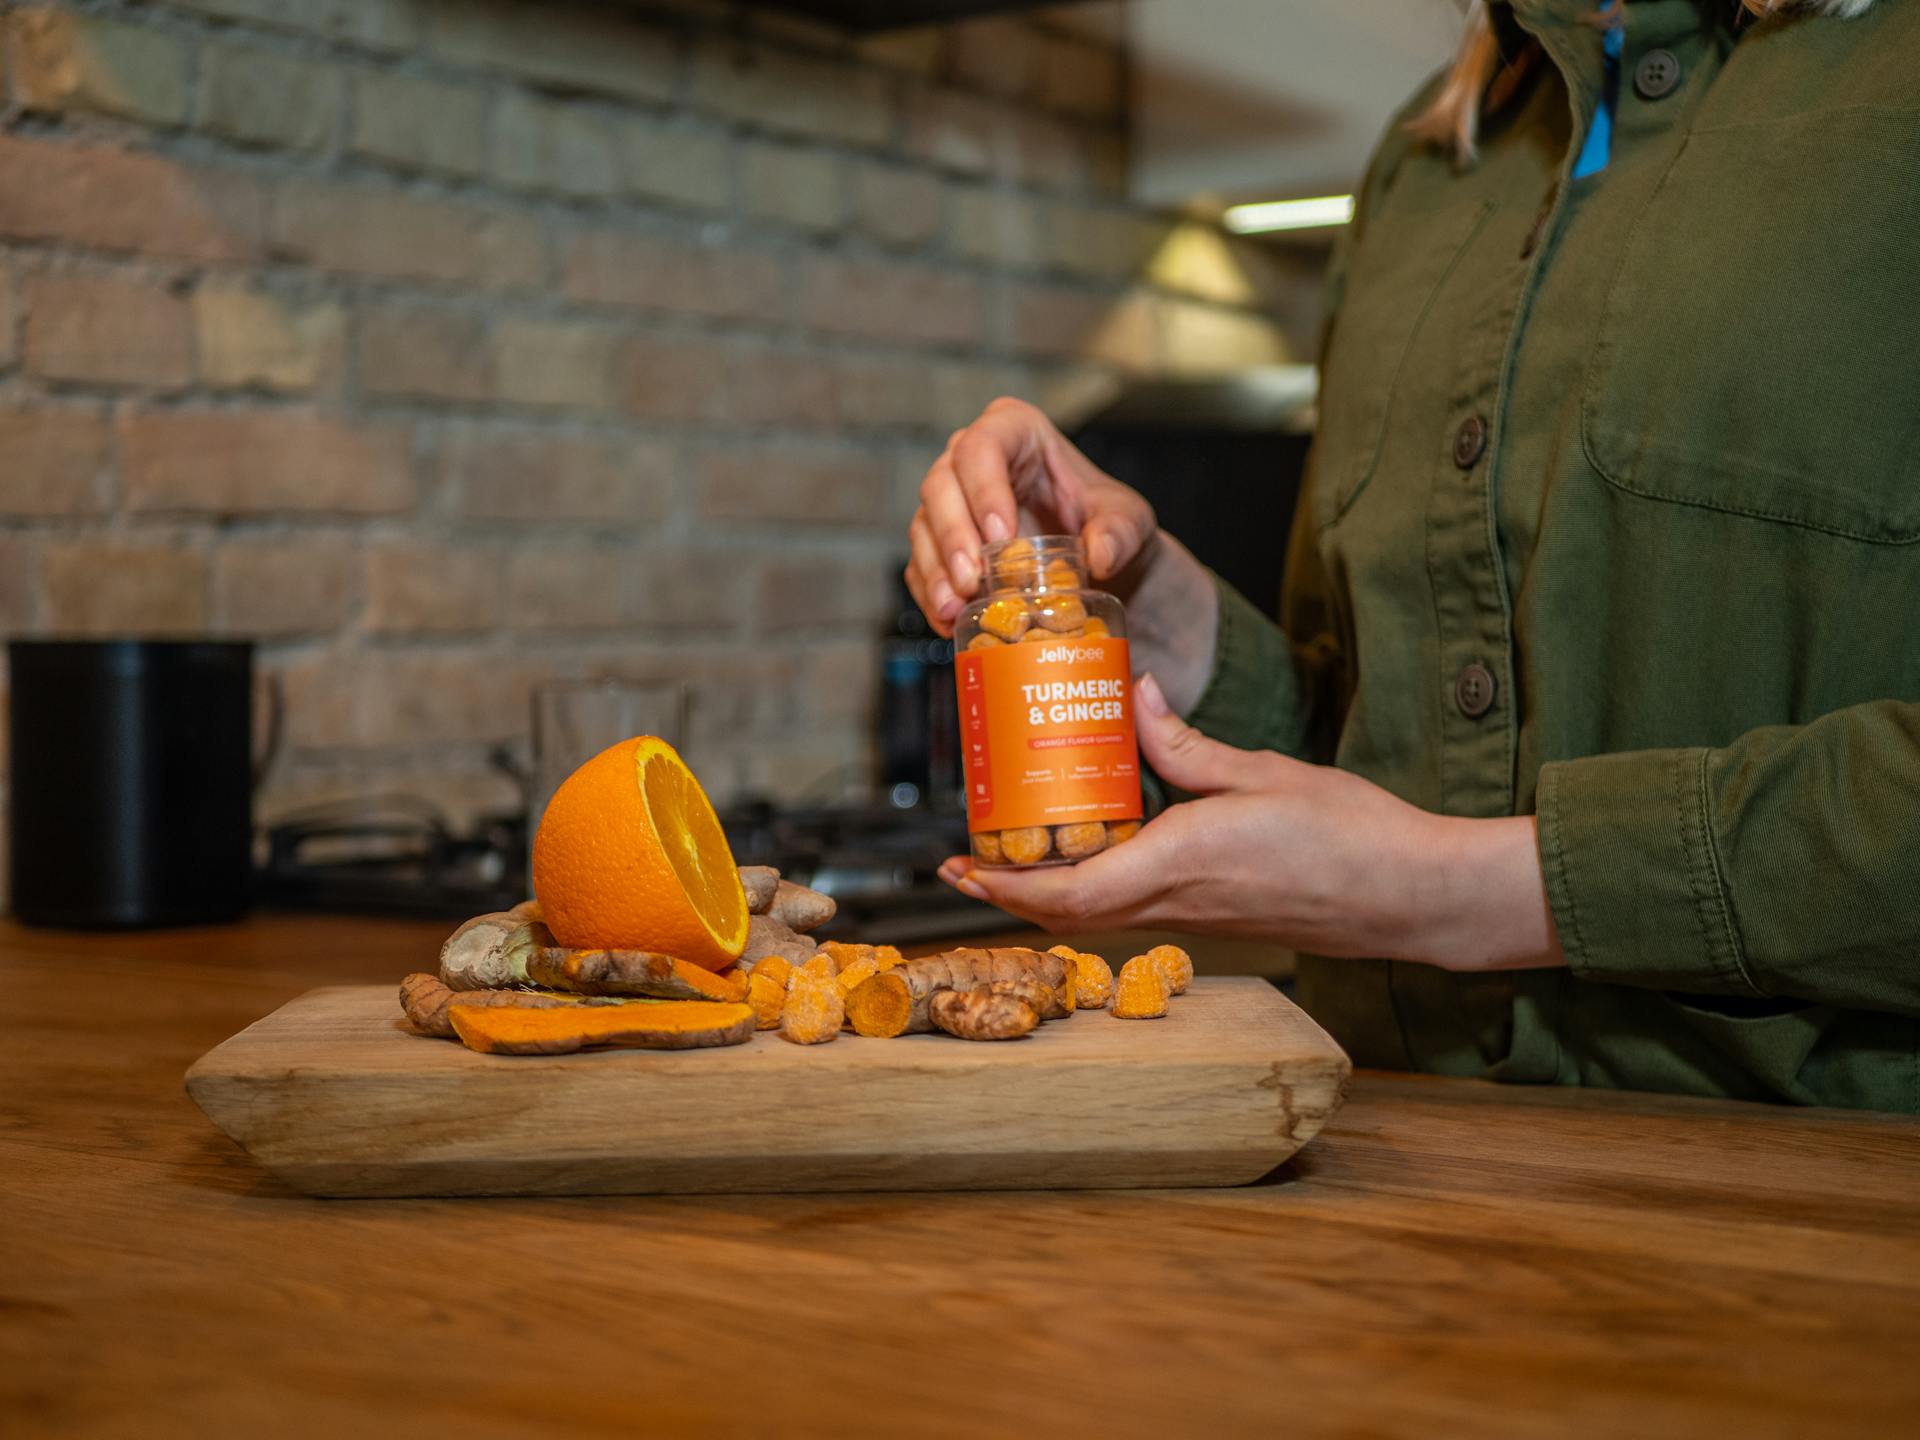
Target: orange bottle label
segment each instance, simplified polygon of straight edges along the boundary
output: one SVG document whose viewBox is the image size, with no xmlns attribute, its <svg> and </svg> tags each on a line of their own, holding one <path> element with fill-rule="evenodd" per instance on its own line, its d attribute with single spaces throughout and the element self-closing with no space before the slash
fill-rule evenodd
<svg viewBox="0 0 1920 1440">
<path fill-rule="evenodd" d="M 963 652 L 957 659 L 960 731 L 970 832 L 1140 818 L 1143 810 L 1127 640 L 1108 637 L 1023 643 Z"/>
</svg>

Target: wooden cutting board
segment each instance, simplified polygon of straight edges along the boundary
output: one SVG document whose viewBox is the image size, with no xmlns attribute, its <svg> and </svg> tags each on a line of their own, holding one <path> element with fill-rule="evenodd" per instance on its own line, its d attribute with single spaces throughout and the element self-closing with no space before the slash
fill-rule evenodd
<svg viewBox="0 0 1920 1440">
<path fill-rule="evenodd" d="M 1343 1098 L 1351 1065 L 1336 1043 L 1274 988 L 1256 978 L 1201 978 L 1157 1021 L 1119 1021 L 1103 1010 L 1049 1023 L 1019 1042 L 971 1043 L 936 1034 L 877 1040 L 845 1035 L 826 1045 L 798 1047 L 765 1032 L 743 1046 L 677 1052 L 605 1051 L 546 1057 L 488 1056 L 414 1033 L 400 1016 L 394 987 L 331 987 L 307 993 L 213 1049 L 187 1072 L 187 1091 L 216 1124 L 289 1186 L 316 1196 L 382 1196 L 1220 1186 L 1248 1183 L 1272 1170 L 1315 1135 Z"/>
</svg>

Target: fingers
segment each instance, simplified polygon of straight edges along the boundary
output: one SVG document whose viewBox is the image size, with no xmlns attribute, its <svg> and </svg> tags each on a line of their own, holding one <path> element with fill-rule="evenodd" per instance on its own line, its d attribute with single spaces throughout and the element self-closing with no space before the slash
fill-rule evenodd
<svg viewBox="0 0 1920 1440">
<path fill-rule="evenodd" d="M 971 597 L 977 589 L 982 574 L 978 557 L 982 541 L 968 497 L 953 470 L 951 446 L 928 473 L 921 486 L 921 513 L 929 529 L 929 542 L 954 593 L 962 599 Z"/>
<path fill-rule="evenodd" d="M 948 451 L 960 500 L 981 538 L 990 544 L 1013 537 L 1018 527 L 1018 504 L 1013 481 L 1014 468 L 1024 463 L 1033 442 L 1023 426 L 1009 422 L 1008 412 L 989 412 L 957 434 Z"/>
<path fill-rule="evenodd" d="M 909 589 L 932 625 L 939 634 L 950 634 L 953 620 L 964 604 L 955 594 L 940 559 L 923 511 L 917 512 L 909 527 L 910 559 L 906 574 Z"/>
<path fill-rule="evenodd" d="M 1116 482 L 1090 488 L 1088 498 L 1088 519 L 1081 535 L 1092 577 L 1096 580 L 1107 580 L 1131 563 L 1155 532 L 1157 524 L 1153 509 L 1138 493 Z"/>
<path fill-rule="evenodd" d="M 1129 843 L 1074 865 L 1020 869 L 976 866 L 970 857 L 955 856 L 940 868 L 941 877 L 961 892 L 993 904 L 1050 931 L 1084 930 L 1149 924 L 1177 871 L 1173 858 L 1160 852 L 1167 847 L 1154 843 L 1153 827 L 1147 826 Z"/>
<path fill-rule="evenodd" d="M 1160 777 L 1179 789 L 1202 796 L 1229 790 L 1254 788 L 1265 773 L 1269 756 L 1264 752 L 1243 751 L 1211 739 L 1173 714 L 1156 680 L 1148 673 L 1136 682 L 1136 723 L 1142 756 Z"/>
</svg>

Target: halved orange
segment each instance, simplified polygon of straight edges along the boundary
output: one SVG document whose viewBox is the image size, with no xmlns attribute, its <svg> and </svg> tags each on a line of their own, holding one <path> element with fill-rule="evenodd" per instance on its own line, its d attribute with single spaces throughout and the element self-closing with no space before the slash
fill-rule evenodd
<svg viewBox="0 0 1920 1440">
<path fill-rule="evenodd" d="M 749 924 L 746 900 L 730 848 L 708 797 L 674 748 L 658 737 L 641 736 L 616 744 L 582 765 L 562 784 L 545 811 L 533 847 L 533 885 L 547 925 L 559 943 L 572 948 L 631 949 L 663 953 L 715 971 L 728 968 L 744 949 Z"/>
</svg>

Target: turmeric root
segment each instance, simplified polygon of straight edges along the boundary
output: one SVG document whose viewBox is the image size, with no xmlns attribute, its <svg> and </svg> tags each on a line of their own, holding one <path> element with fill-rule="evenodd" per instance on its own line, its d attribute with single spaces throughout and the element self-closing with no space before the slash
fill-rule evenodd
<svg viewBox="0 0 1920 1440">
<path fill-rule="evenodd" d="M 844 1003 L 840 989 L 833 978 L 820 976 L 803 968 L 790 982 L 780 1022 L 781 1038 L 799 1044 L 829 1043 L 837 1036 L 844 1022 Z"/>
<path fill-rule="evenodd" d="M 780 878 L 779 871 L 771 867 L 757 866 L 741 866 L 738 870 L 750 915 L 765 914 L 773 901 Z"/>
<path fill-rule="evenodd" d="M 1184 949 L 1170 944 L 1162 944 L 1149 949 L 1146 957 L 1159 970 L 1166 981 L 1171 995 L 1183 994 L 1188 988 L 1194 976 L 1194 968 L 1190 957 Z"/>
<path fill-rule="evenodd" d="M 886 970 L 903 963 L 905 958 L 897 946 L 890 945 L 873 946 L 873 955 L 879 969 Z"/>
<path fill-rule="evenodd" d="M 783 922 L 769 915 L 753 915 L 749 917 L 748 939 L 738 963 L 750 971 L 769 956 L 780 956 L 796 967 L 806 962 L 816 952 L 816 943 L 809 937 L 799 934 Z"/>
<path fill-rule="evenodd" d="M 541 922 L 516 918 L 512 911 L 485 914 L 466 921 L 444 942 L 440 954 L 440 977 L 452 990 L 487 989 L 527 983 L 527 965 L 534 951 L 557 943 Z"/>
<path fill-rule="evenodd" d="M 777 979 L 757 969 L 748 980 L 748 1002 L 755 1012 L 757 1030 L 764 1031 L 779 1028 L 787 997 L 785 979 Z"/>
<path fill-rule="evenodd" d="M 997 981 L 1035 981 L 1052 999 L 1039 1018 L 1066 1014 L 1062 993 L 1067 963 L 1059 957 L 1025 949 L 1009 948 L 991 950 L 962 948 L 938 956 L 914 958 L 868 978 L 852 988 L 846 998 L 847 1017 L 858 1035 L 886 1038 L 934 1029 L 927 1007 L 933 995 L 947 991 L 989 988 Z"/>
<path fill-rule="evenodd" d="M 469 1049 L 488 1054 L 563 1054 L 582 1049 L 604 1047 L 659 1049 L 696 1048 L 744 1043 L 755 1032 L 755 1012 L 746 1004 L 695 1001 L 596 1005 L 564 1005 L 558 1008 L 494 1007 L 457 1003 L 449 1007 L 454 1030 Z"/>
<path fill-rule="evenodd" d="M 929 1008 L 930 1019 L 935 1027 L 961 1039 L 987 1041 L 1017 1039 L 1029 1034 L 1039 1023 L 1038 1015 L 1026 1001 L 1011 993 L 997 993 L 992 989 L 977 989 L 970 991 L 944 991 L 933 995 Z"/>
<path fill-rule="evenodd" d="M 592 995 L 642 995 L 675 1000 L 707 1000 L 739 1003 L 746 998 L 745 986 L 739 981 L 666 955 L 640 951 L 576 950 L 553 946 L 536 952 L 527 967 L 527 978 L 536 984 L 559 990 Z"/>
<path fill-rule="evenodd" d="M 1053 1013 L 1053 1018 L 1064 1018 L 1056 993 L 1036 979 L 997 980 L 987 988 L 993 995 L 1013 997 L 1020 1000 L 1033 1010 L 1037 1022 Z"/>
<path fill-rule="evenodd" d="M 766 913 L 771 918 L 802 934 L 817 929 L 833 918 L 837 910 L 837 902 L 830 896 L 783 879 L 778 882 L 775 893 Z"/>
<path fill-rule="evenodd" d="M 1112 1014 L 1117 1018 L 1158 1018 L 1168 1014 L 1169 989 L 1164 973 L 1147 956 L 1135 956 L 1124 965 L 1116 981 Z"/>
</svg>

